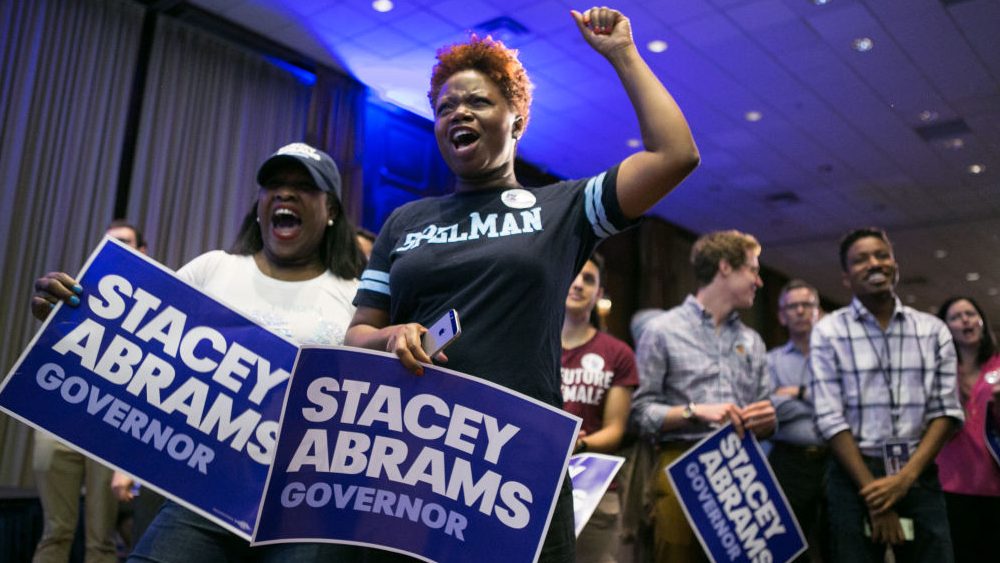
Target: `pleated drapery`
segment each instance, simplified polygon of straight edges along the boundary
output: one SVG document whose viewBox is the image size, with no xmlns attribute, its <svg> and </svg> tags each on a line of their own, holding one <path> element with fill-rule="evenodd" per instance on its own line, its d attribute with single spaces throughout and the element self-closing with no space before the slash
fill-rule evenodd
<svg viewBox="0 0 1000 563">
<path fill-rule="evenodd" d="M 30 315 L 29 304 L 34 279 L 53 269 L 76 273 L 112 218 L 129 99 L 138 48 L 143 10 L 134 3 L 120 0 L 19 0 L 0 3 L 0 209 L 0 324 L 4 337 L 0 341 L 0 369 L 6 375 L 40 324 Z M 0 485 L 23 485 L 31 482 L 30 433 L 26 426 L 0 414 Z"/>
</svg>

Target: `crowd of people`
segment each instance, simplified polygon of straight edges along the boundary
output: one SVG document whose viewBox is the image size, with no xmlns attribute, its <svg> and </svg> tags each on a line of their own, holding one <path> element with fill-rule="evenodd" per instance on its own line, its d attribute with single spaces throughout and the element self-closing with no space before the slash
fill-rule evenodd
<svg viewBox="0 0 1000 563">
<path fill-rule="evenodd" d="M 1000 471 L 985 449 L 983 428 L 1000 386 L 985 376 L 1000 369 L 995 341 L 980 307 L 966 296 L 946 301 L 938 318 L 903 305 L 894 292 L 899 272 L 887 234 L 875 228 L 852 231 L 840 245 L 840 264 L 852 303 L 823 316 L 816 289 L 803 280 L 792 280 L 781 291 L 777 316 L 788 331 L 789 342 L 768 352 L 760 335 L 740 320 L 761 287 L 758 240 L 735 230 L 707 233 L 693 244 L 691 260 L 698 288 L 670 311 L 644 311 L 635 350 L 600 329 L 593 313 L 607 279 L 597 243 L 632 225 L 698 166 L 699 153 L 680 108 L 638 54 L 627 17 L 606 7 L 571 13 L 585 42 L 612 65 L 631 101 L 642 133 L 643 149 L 593 177 L 525 189 L 514 175 L 515 152 L 530 119 L 531 84 L 515 53 L 488 36 L 440 50 L 429 93 L 437 145 L 456 180 L 453 194 L 411 202 L 393 211 L 373 241 L 342 213 L 340 175 L 329 155 L 301 142 L 283 147 L 262 163 L 257 174 L 258 196 L 247 211 L 234 247 L 201 255 L 179 270 L 178 276 L 299 344 L 341 344 L 393 353 L 416 375 L 432 362 L 466 372 L 573 413 L 584 420 L 573 451 L 629 454 L 649 447 L 648 462 L 611 486 L 580 536 L 575 537 L 570 480 L 564 478 L 539 561 L 618 561 L 630 541 L 649 542 L 641 552 L 651 561 L 708 561 L 663 468 L 725 423 L 772 443 L 770 463 L 811 546 L 801 560 L 882 561 L 889 545 L 898 561 L 971 561 L 990 551 L 989 533 L 1000 517 Z M 410 559 L 395 553 L 322 543 L 255 546 L 172 501 L 166 501 L 129 556 L 131 561 L 194 563 L 202 561 L 390 561 Z M 75 497 L 86 474 L 88 562 L 109 554 L 109 492 L 129 500 L 132 478 L 76 462 L 60 497 Z M 53 454 L 60 449 L 39 434 L 35 461 L 47 524 L 35 561 L 65 561 L 77 516 L 74 502 L 56 499 Z M 38 279 L 31 310 L 43 320 L 57 301 L 79 306 L 82 288 L 65 273 L 54 272 Z M 454 308 L 463 317 L 463 337 L 434 359 L 422 348 L 421 337 L 443 311 Z M 622 523 L 636 510 L 649 535 L 627 536 Z"/>
<path fill-rule="evenodd" d="M 1000 468 L 987 450 L 985 435 L 987 416 L 1000 423 L 993 405 L 1000 396 L 1000 353 L 983 311 L 972 298 L 957 295 L 943 303 L 937 317 L 903 305 L 894 290 L 900 273 L 889 237 L 881 228 L 862 228 L 845 235 L 838 249 L 844 285 L 852 292 L 851 304 L 824 315 L 817 289 L 802 279 L 791 279 L 780 291 L 776 316 L 788 333 L 788 341 L 766 353 L 760 335 L 742 323 L 737 311 L 751 307 L 760 282 L 758 258 L 762 248 L 753 236 L 733 230 L 709 233 L 696 240 L 690 255 L 699 289 L 669 311 L 638 311 L 632 324 L 640 384 L 632 395 L 631 426 L 654 455 L 641 457 L 634 448 L 623 452 L 650 461 L 627 485 L 644 489 L 627 495 L 649 534 L 618 537 L 620 560 L 708 561 L 663 469 L 722 424 L 731 423 L 738 432 L 752 432 L 770 445 L 769 462 L 809 545 L 797 561 L 985 561 L 994 553 L 989 531 L 997 529 Z M 612 548 L 593 560 L 593 550 L 578 554 L 578 560 L 615 561 Z M 573 289 L 567 301 L 567 326 L 574 298 Z M 623 543 L 645 542 L 622 550 Z"/>
</svg>

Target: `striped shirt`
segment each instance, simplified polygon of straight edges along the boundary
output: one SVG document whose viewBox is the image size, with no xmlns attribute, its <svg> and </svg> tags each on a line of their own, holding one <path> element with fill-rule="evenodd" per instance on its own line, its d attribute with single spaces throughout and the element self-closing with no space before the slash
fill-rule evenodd
<svg viewBox="0 0 1000 563">
<path fill-rule="evenodd" d="M 914 449 L 931 419 L 945 416 L 964 421 L 957 393 L 956 356 L 949 329 L 938 318 L 902 305 L 898 298 L 887 329 L 883 331 L 876 319 L 856 297 L 850 305 L 824 317 L 813 329 L 810 348 L 811 385 L 818 429 L 827 441 L 841 431 L 850 430 L 864 456 L 881 457 L 883 443 L 890 439 L 905 439 Z"/>
<path fill-rule="evenodd" d="M 742 323 L 736 311 L 723 321 L 717 333 L 711 314 L 690 294 L 682 304 L 653 318 L 646 324 L 637 348 L 637 361 L 641 382 L 633 397 L 633 414 L 643 435 L 659 437 L 662 441 L 684 441 L 700 439 L 715 429 L 705 423 L 668 432 L 660 432 L 669 408 L 690 403 L 733 403 L 741 407 L 767 398 L 772 386 L 766 370 L 765 347 L 759 334 Z"/>
<path fill-rule="evenodd" d="M 357 307 L 368 307 L 389 313 L 389 324 L 416 322 L 430 327 L 446 310 L 457 309 L 464 333 L 447 350 L 447 368 L 477 376 L 555 406 L 562 406 L 560 378 L 561 332 L 568 289 L 599 241 L 635 223 L 620 210 L 617 192 L 617 166 L 593 177 L 528 188 L 489 188 L 420 199 L 396 208 L 380 230 L 354 302 Z"/>
</svg>

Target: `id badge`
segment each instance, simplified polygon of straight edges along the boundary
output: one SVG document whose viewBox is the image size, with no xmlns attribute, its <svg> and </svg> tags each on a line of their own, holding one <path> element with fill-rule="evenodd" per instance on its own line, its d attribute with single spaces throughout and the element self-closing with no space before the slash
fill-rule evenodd
<svg viewBox="0 0 1000 563">
<path fill-rule="evenodd" d="M 905 465 L 910 460 L 910 446 L 908 442 L 903 440 L 889 440 L 883 443 L 883 458 L 886 476 L 898 474 Z"/>
</svg>

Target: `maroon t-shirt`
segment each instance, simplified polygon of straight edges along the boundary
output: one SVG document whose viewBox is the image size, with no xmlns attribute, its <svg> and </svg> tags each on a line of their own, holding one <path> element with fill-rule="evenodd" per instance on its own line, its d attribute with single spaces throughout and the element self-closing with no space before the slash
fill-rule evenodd
<svg viewBox="0 0 1000 563">
<path fill-rule="evenodd" d="M 561 360 L 561 386 L 564 410 L 583 419 L 582 428 L 587 434 L 591 434 L 602 428 L 605 402 L 608 390 L 613 386 L 636 388 L 639 382 L 633 351 L 627 344 L 603 332 L 598 332 L 589 342 L 572 349 L 562 349 Z"/>
</svg>

